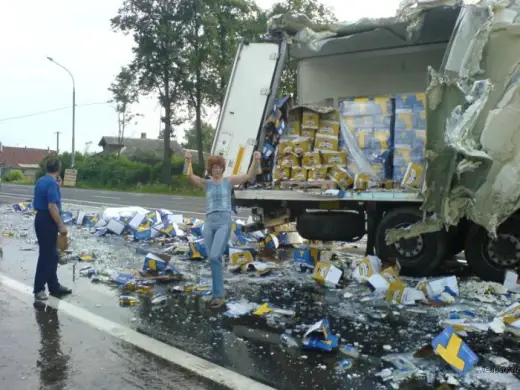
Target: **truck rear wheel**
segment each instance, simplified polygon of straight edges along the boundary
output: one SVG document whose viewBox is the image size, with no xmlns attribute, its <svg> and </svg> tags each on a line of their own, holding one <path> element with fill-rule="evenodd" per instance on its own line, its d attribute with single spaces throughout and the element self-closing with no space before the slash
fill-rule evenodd
<svg viewBox="0 0 520 390">
<path fill-rule="evenodd" d="M 308 240 L 335 241 L 355 242 L 360 240 L 365 234 L 365 216 L 364 212 L 351 210 L 346 212 L 305 212 L 298 216 L 296 228 L 299 234 L 304 238 Z"/>
<path fill-rule="evenodd" d="M 447 239 L 445 230 L 421 235 L 408 239 L 403 239 L 391 245 L 386 245 L 386 233 L 389 229 L 409 227 L 422 219 L 422 212 L 414 208 L 399 208 L 387 212 L 383 217 L 376 230 L 375 244 L 376 252 L 382 260 L 389 259 L 397 259 L 401 266 L 401 274 L 409 276 L 427 276 L 432 274 L 442 261 L 446 253 Z"/>
<path fill-rule="evenodd" d="M 467 236 L 465 249 L 466 259 L 469 265 L 480 279 L 499 283 L 503 283 L 506 270 L 517 268 L 520 264 L 520 221 L 513 218 L 503 223 L 497 230 L 497 239 L 493 240 L 485 229 L 478 225 L 474 225 L 470 228 Z"/>
</svg>

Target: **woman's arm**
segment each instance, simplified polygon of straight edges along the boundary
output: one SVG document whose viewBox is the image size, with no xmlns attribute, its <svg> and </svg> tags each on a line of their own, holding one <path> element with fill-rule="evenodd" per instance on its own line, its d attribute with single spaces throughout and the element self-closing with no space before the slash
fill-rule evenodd
<svg viewBox="0 0 520 390">
<path fill-rule="evenodd" d="M 232 186 L 236 185 L 240 185 L 245 183 L 254 179 L 257 174 L 257 169 L 260 162 L 261 156 L 260 152 L 255 152 L 253 161 L 247 173 L 238 175 L 230 176 L 228 179 Z"/>
<path fill-rule="evenodd" d="M 192 162 L 192 155 L 190 151 L 186 151 L 185 154 L 185 162 L 187 169 L 186 175 L 190 183 L 196 187 L 204 189 L 206 186 L 206 181 L 200 177 L 196 175 L 193 174 L 193 171 L 191 166 Z"/>
</svg>

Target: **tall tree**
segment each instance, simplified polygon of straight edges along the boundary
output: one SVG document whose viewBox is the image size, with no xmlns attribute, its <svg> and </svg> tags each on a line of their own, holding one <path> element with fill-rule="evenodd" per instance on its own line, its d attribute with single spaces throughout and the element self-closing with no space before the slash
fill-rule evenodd
<svg viewBox="0 0 520 390">
<path fill-rule="evenodd" d="M 215 133 L 215 128 L 209 123 L 202 121 L 202 130 L 203 150 L 205 153 L 209 153 L 211 149 Z M 195 122 L 190 129 L 186 131 L 185 136 L 186 142 L 182 144 L 183 148 L 190 149 L 198 149 L 198 136 Z"/>
<path fill-rule="evenodd" d="M 113 29 L 133 36 L 135 43 L 133 50 L 134 58 L 129 68 L 135 75 L 139 91 L 145 93 L 156 93 L 164 110 L 164 144 L 163 173 L 165 183 L 171 185 L 171 153 L 170 142 L 172 134 L 172 117 L 176 114 L 172 109 L 173 104 L 182 104 L 181 83 L 185 76 L 186 66 L 183 58 L 185 29 L 183 25 L 185 21 L 180 2 L 176 0 L 124 0 L 117 16 L 111 20 Z"/>
<path fill-rule="evenodd" d="M 125 66 L 121 70 L 117 75 L 114 82 L 110 86 L 108 89 L 113 95 L 113 99 L 116 105 L 115 109 L 118 116 L 118 143 L 122 145 L 126 127 L 141 114 L 132 112 L 131 108 L 131 104 L 137 102 L 138 98 L 138 93 L 136 88 L 134 75 L 129 68 Z"/>
</svg>

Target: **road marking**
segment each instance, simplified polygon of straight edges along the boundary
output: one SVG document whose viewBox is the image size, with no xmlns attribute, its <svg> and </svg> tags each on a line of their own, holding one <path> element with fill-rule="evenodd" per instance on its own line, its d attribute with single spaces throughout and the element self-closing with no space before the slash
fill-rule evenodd
<svg viewBox="0 0 520 390">
<path fill-rule="evenodd" d="M 275 390 L 275 389 L 235 372 L 193 355 L 137 332 L 127 327 L 109 320 L 84 309 L 62 300 L 51 297 L 46 304 L 97 329 L 159 357 L 166 360 L 195 374 L 234 390 Z M 0 280 L 1 284 L 13 290 L 26 296 L 32 297 L 32 288 L 0 273 Z"/>
<path fill-rule="evenodd" d="M 122 198 L 118 197 L 108 196 L 92 195 L 92 197 L 97 198 L 110 199 L 114 199 L 119 200 Z"/>
<path fill-rule="evenodd" d="M 65 198 L 63 198 L 63 203 L 69 205 L 78 206 L 93 205 L 101 207 L 123 207 L 138 206 L 142 207 L 146 209 L 157 209 L 162 207 L 145 206 L 134 204 L 122 204 L 99 202 L 73 199 L 75 200 L 68 200 Z M 185 210 L 180 210 L 167 208 L 170 212 L 190 215 L 205 216 L 205 213 L 191 211 Z M 20 201 L 20 196 L 16 196 L 12 194 L 6 193 L 0 193 L 0 198 L 7 198 L 14 199 Z M 232 216 L 232 219 L 243 219 L 248 217 Z M 82 203 L 76 203 L 80 201 Z"/>
</svg>

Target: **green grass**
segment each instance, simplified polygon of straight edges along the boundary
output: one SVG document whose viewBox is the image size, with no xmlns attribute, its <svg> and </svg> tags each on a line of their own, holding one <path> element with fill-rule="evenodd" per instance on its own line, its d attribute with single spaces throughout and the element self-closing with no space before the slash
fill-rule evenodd
<svg viewBox="0 0 520 390">
<path fill-rule="evenodd" d="M 98 186 L 80 182 L 77 182 L 76 188 L 82 189 L 111 191 L 118 192 L 141 193 L 155 194 L 172 195 L 199 196 L 204 196 L 204 192 L 201 190 L 193 188 L 194 189 L 186 188 L 170 188 L 166 185 L 162 184 L 149 184 L 136 187 L 124 188 L 126 187 L 115 188 L 113 187 L 109 188 L 102 186 Z"/>
<path fill-rule="evenodd" d="M 18 181 L 8 182 L 2 181 L 2 183 L 7 184 L 25 185 L 34 185 L 34 180 L 22 180 Z"/>
</svg>

